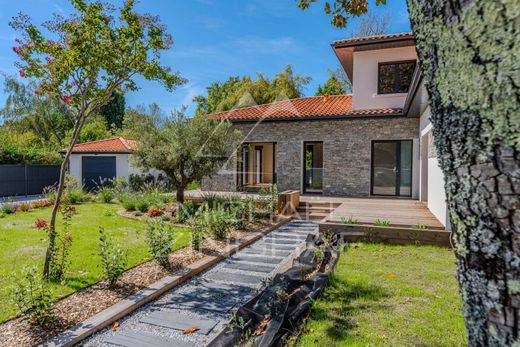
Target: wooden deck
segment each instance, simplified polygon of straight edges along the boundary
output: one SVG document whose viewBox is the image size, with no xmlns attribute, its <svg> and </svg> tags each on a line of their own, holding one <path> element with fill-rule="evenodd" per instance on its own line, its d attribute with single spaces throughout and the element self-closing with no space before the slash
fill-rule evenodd
<svg viewBox="0 0 520 347">
<path fill-rule="evenodd" d="M 420 224 L 433 228 L 445 228 L 440 222 L 428 209 L 425 204 L 417 200 L 403 199 L 371 198 L 338 198 L 334 197 L 302 196 L 300 201 L 310 203 L 315 202 L 341 204 L 329 215 L 328 221 L 339 222 L 343 218 L 347 218 L 351 217 L 361 223 L 374 223 L 377 219 L 389 221 L 392 225 L 399 226 L 411 226 Z"/>
</svg>

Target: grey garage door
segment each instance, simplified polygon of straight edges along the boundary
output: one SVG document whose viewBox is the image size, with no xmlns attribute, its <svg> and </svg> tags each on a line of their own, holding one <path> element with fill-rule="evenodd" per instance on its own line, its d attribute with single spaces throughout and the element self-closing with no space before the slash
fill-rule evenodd
<svg viewBox="0 0 520 347">
<path fill-rule="evenodd" d="M 87 191 L 93 191 L 104 182 L 106 182 L 106 180 L 110 180 L 116 177 L 116 157 L 82 157 L 82 176 L 83 182 Z"/>
</svg>

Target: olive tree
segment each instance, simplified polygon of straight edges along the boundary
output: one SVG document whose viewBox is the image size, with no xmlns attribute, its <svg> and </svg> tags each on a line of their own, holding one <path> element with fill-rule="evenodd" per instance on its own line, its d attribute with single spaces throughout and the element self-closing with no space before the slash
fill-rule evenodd
<svg viewBox="0 0 520 347">
<path fill-rule="evenodd" d="M 186 117 L 184 110 L 172 112 L 171 116 L 160 122 L 147 122 L 147 126 L 141 128 L 139 136 L 140 144 L 138 148 L 133 154 L 133 159 L 137 165 L 147 169 L 154 169 L 164 172 L 176 189 L 176 199 L 179 204 L 184 203 L 184 192 L 187 185 L 192 182 L 201 180 L 205 177 L 215 174 L 231 156 L 236 149 L 241 136 L 239 131 L 233 129 L 229 121 L 221 121 L 202 115 L 197 115 L 191 118 Z"/>
<path fill-rule="evenodd" d="M 455 0 L 407 0 L 420 65 L 429 97 L 434 138 L 445 180 L 445 188 L 452 227 L 452 240 L 456 257 L 458 281 L 464 306 L 463 310 L 470 346 L 520 345 L 520 63 L 520 5 L 517 1 Z M 326 12 L 331 14 L 334 26 L 345 27 L 349 15 L 367 12 L 367 1 L 335 0 L 325 5 Z M 305 8 L 317 0 L 299 0 L 300 7 Z"/>
<path fill-rule="evenodd" d="M 157 17 L 146 14 L 142 15 L 134 11 L 134 0 L 126 0 L 121 8 L 117 9 L 103 2 L 89 2 L 82 0 L 70 0 L 76 13 L 67 18 L 57 15 L 42 25 L 44 31 L 32 24 L 29 16 L 19 13 L 9 24 L 22 35 L 16 41 L 18 45 L 12 48 L 19 58 L 17 63 L 20 75 L 36 82 L 38 86 L 35 92 L 63 102 L 68 108 L 74 123 L 74 130 L 62 162 L 56 200 L 50 217 L 49 240 L 43 272 L 44 278 L 48 275 L 52 252 L 54 251 L 56 234 L 55 225 L 57 213 L 63 191 L 66 168 L 70 153 L 87 119 L 99 112 L 100 108 L 110 102 L 114 92 L 122 93 L 139 89 L 134 79 L 138 74 L 147 79 L 161 82 L 169 91 L 185 81 L 176 73 L 172 73 L 169 67 L 160 66 L 160 52 L 171 47 L 172 39 Z"/>
</svg>

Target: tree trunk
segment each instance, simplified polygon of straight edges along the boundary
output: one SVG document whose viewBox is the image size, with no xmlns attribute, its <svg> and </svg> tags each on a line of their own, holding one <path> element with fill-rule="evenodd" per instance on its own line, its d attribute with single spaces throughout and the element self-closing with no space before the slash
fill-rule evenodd
<svg viewBox="0 0 520 347">
<path fill-rule="evenodd" d="M 51 255 L 54 251 L 55 246 L 56 230 L 55 226 L 56 222 L 57 213 L 59 209 L 64 188 L 65 178 L 68 163 L 72 149 L 74 146 L 85 121 L 85 117 L 81 117 L 78 121 L 77 125 L 74 131 L 68 147 L 60 167 L 60 172 L 58 185 L 56 193 L 56 197 L 51 214 L 49 225 L 49 243 L 46 252 L 44 266 L 42 275 L 44 279 L 48 278 L 50 267 Z"/>
<path fill-rule="evenodd" d="M 410 16 L 425 84 L 429 95 L 434 137 L 441 168 L 445 176 L 445 187 L 453 230 L 452 241 L 456 255 L 457 275 L 463 302 L 463 312 L 471 346 L 488 346 L 511 345 L 519 342 L 520 328 L 520 133 L 520 74 L 518 64 L 520 53 L 520 29 L 519 6 L 516 2 L 476 0 L 433 1 L 429 0 L 408 0 Z"/>
<path fill-rule="evenodd" d="M 185 187 L 183 186 L 176 186 L 176 200 L 178 204 L 183 204 L 185 199 L 184 197 Z"/>
</svg>

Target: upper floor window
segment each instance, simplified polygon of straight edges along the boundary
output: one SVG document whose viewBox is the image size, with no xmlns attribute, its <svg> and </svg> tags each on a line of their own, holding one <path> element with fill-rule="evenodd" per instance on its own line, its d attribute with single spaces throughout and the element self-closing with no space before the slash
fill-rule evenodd
<svg viewBox="0 0 520 347">
<path fill-rule="evenodd" d="M 415 61 L 406 61 L 402 62 L 380 63 L 378 67 L 379 68 L 378 75 L 378 94 L 401 93 L 407 93 L 410 86 L 416 63 Z"/>
</svg>

